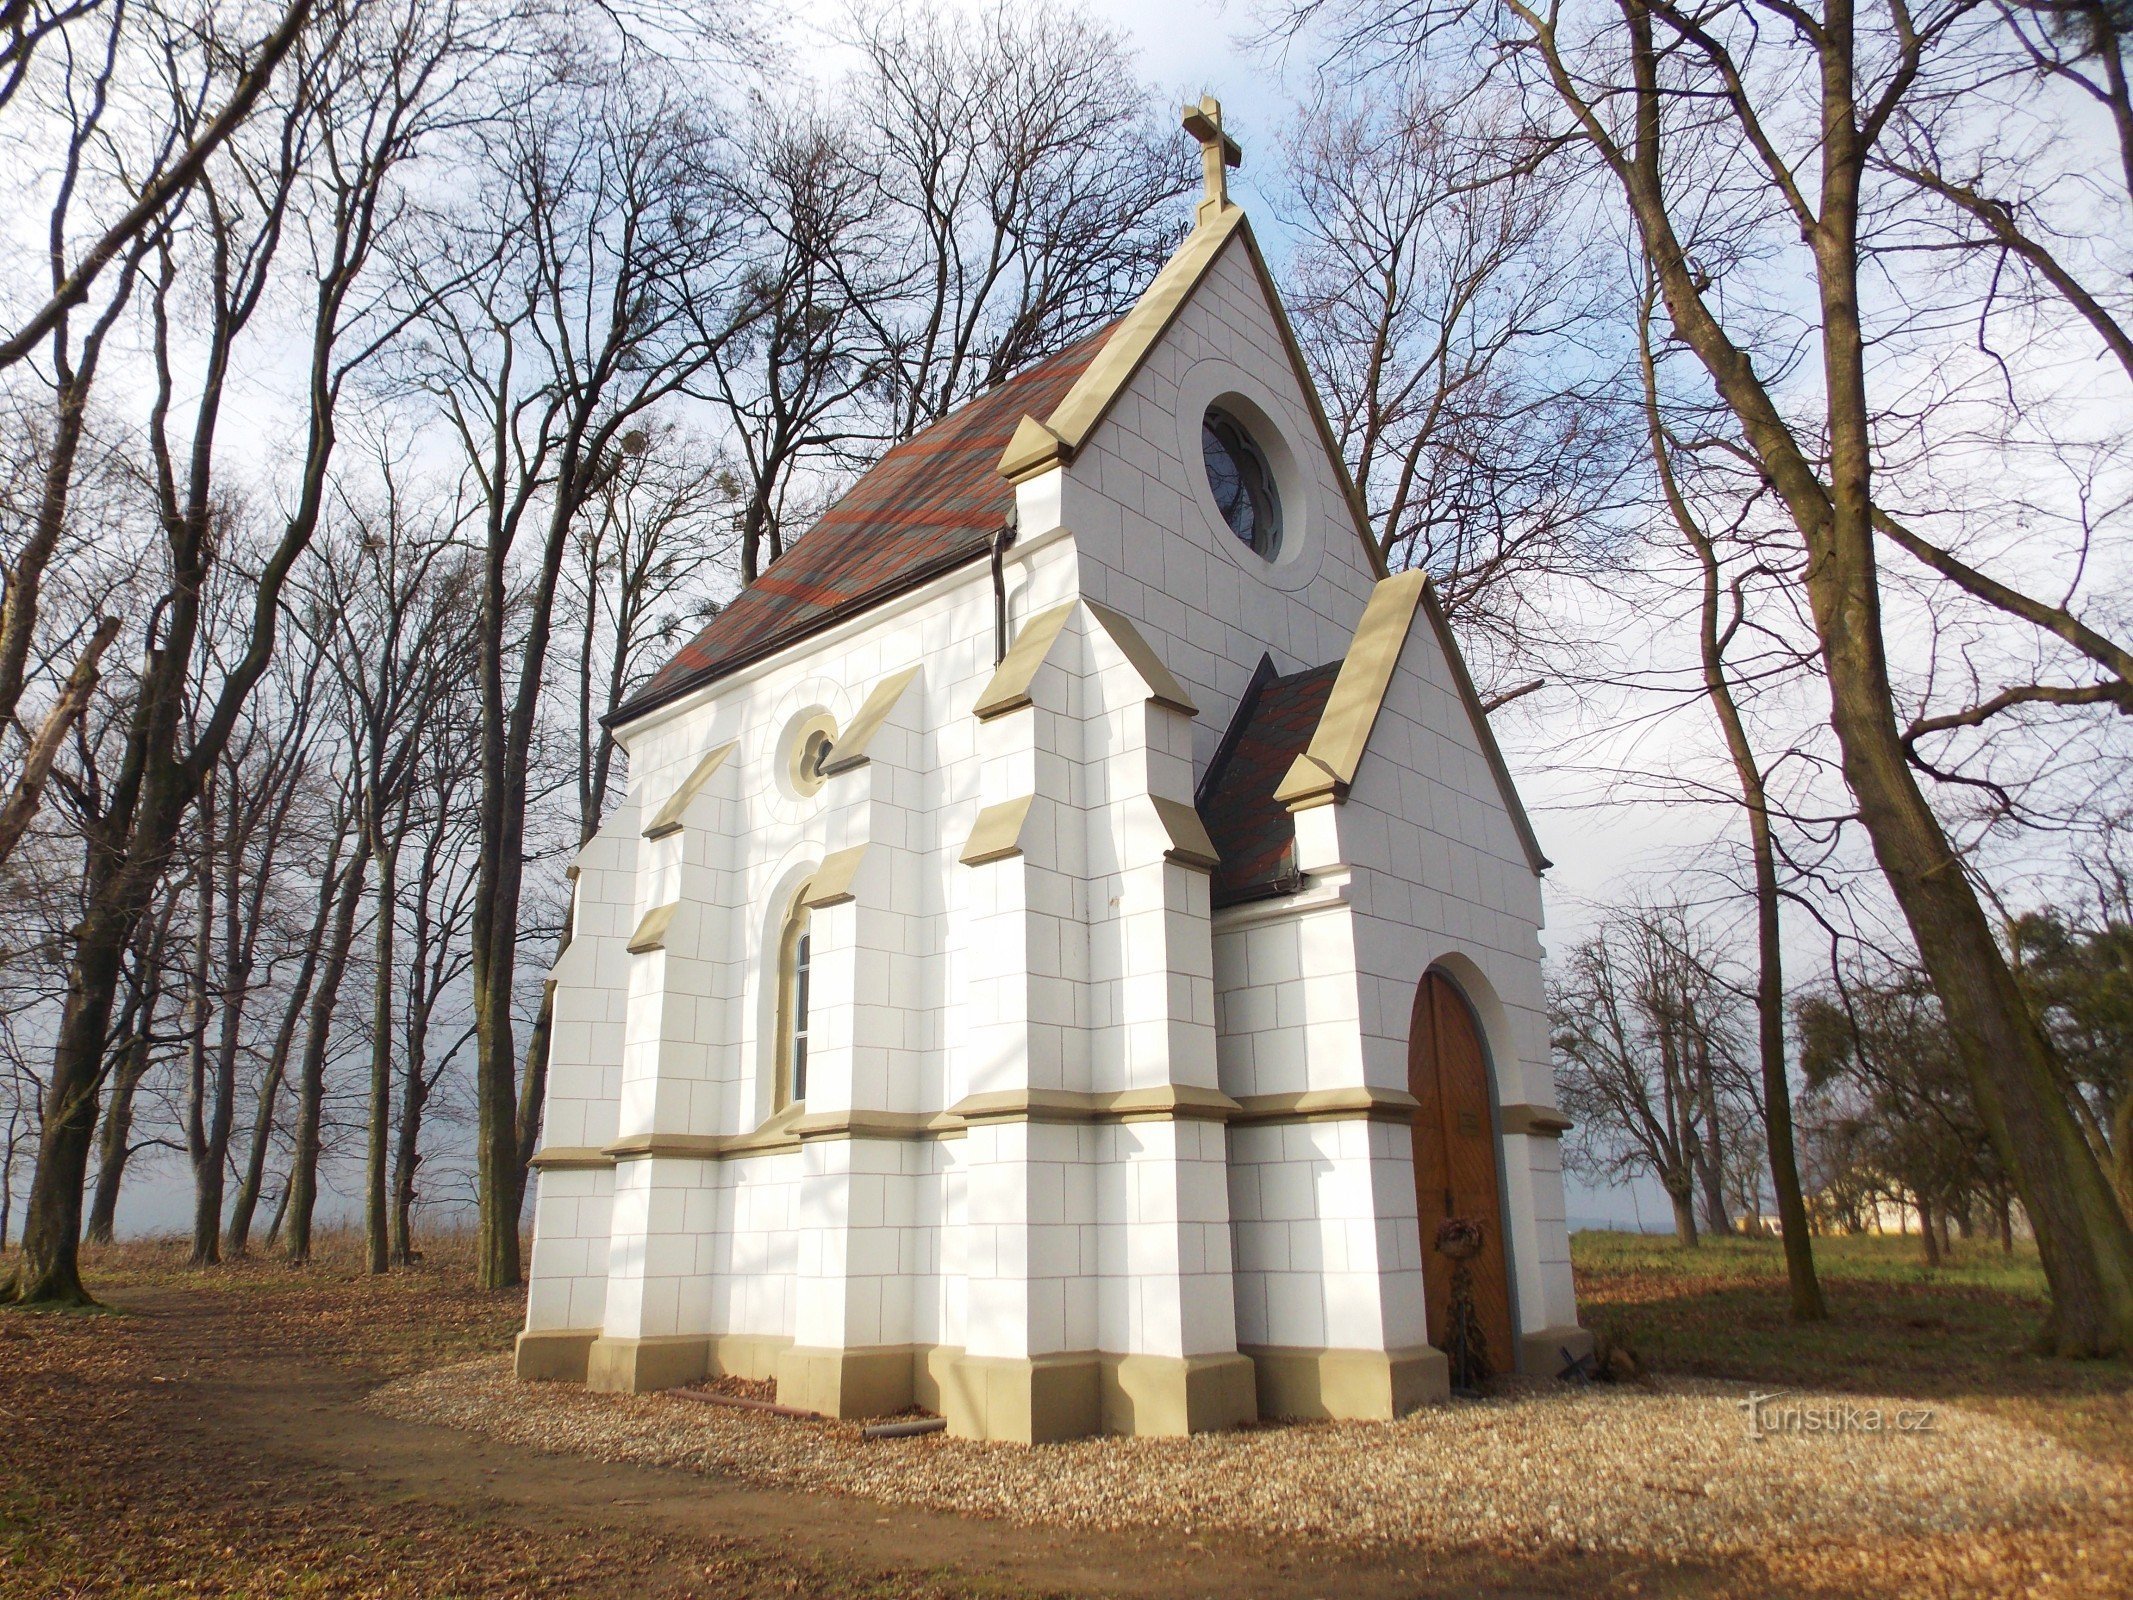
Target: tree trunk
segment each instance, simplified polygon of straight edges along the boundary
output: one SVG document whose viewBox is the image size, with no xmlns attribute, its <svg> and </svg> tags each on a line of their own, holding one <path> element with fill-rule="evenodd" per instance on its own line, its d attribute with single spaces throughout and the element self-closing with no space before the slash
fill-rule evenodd
<svg viewBox="0 0 2133 1600">
<path fill-rule="evenodd" d="M 285 1205 L 287 1213 L 287 1257 L 294 1264 L 309 1261 L 313 1218 L 317 1197 L 325 1069 L 339 987 L 349 962 L 369 855 L 368 836 L 361 838 L 345 871 L 330 937 L 308 1023 L 299 1072 L 298 1114 Z"/>
<path fill-rule="evenodd" d="M 245 1169 L 227 1228 L 227 1249 L 233 1258 L 247 1254 L 252 1223 L 262 1191 L 275 1121 L 279 1090 L 285 1078 L 298 1027 L 310 999 L 331 917 L 338 897 L 340 838 L 335 836 L 322 869 L 314 914 L 288 1002 L 274 1037 L 257 1102 Z"/>
<path fill-rule="evenodd" d="M 1940 1240 L 1938 1236 L 1936 1208 L 1922 1196 L 1917 1199 L 1917 1204 L 1924 1255 L 1924 1263 L 1928 1269 L 1938 1269 L 1942 1264 L 1942 1253 Z"/>
<path fill-rule="evenodd" d="M 2120 1204 L 2129 1216 L 2133 1216 L 2133 1087 L 2119 1098 L 2113 1109 L 2112 1132 L 2114 1161 L 2113 1176 Z"/>
<path fill-rule="evenodd" d="M 420 1159 L 420 1134 L 428 1090 L 425 1074 L 425 1058 L 417 1039 L 410 1038 L 402 1074 L 402 1096 L 392 1175 L 391 1258 L 396 1265 L 412 1265 L 420 1259 L 412 1244 L 412 1208 L 416 1200 L 416 1174 Z"/>
<path fill-rule="evenodd" d="M 1707 369 L 1803 539 L 1806 586 L 1831 690 L 1831 720 L 1859 817 L 1941 1001 L 1986 1130 L 2030 1215 L 2053 1298 L 2043 1346 L 2066 1356 L 2103 1356 L 2133 1351 L 2133 1230 L 2061 1093 L 2050 1045 L 2029 1013 L 1963 867 L 1911 771 L 1888 676 L 1880 608 L 1872 494 L 1873 414 L 1867 390 L 1858 278 L 1860 197 L 1866 157 L 1853 66 L 1854 30 L 1850 5 L 1837 5 L 1821 27 L 1820 212 L 1802 234 L 1815 256 L 1826 418 L 1826 483 L 1742 350 L 1712 314 L 1669 214 L 1660 147 L 1659 61 L 1648 11 L 1627 7 L 1636 86 L 1634 155 L 1618 170 L 1661 283 L 1671 323 Z"/>
<path fill-rule="evenodd" d="M 373 846 L 379 868 L 374 939 L 375 966 L 366 1148 L 365 1220 L 368 1270 L 375 1275 L 387 1272 L 390 1262 L 387 1183 L 388 1134 L 391 1106 L 392 1027 L 395 968 L 394 940 L 397 904 L 398 838 L 384 839 L 373 833 Z"/>
<path fill-rule="evenodd" d="M 1693 1185 L 1684 1178 L 1679 1183 L 1667 1185 L 1673 1212 L 1676 1238 L 1679 1244 L 1686 1248 L 1698 1248 L 1700 1244 L 1693 1203 Z"/>
<path fill-rule="evenodd" d="M 1650 300 L 1639 311 L 1640 359 L 1644 378 L 1648 432 L 1661 487 L 1675 521 L 1697 555 L 1702 572 L 1699 642 L 1704 688 L 1725 740 L 1748 821 L 1756 911 L 1758 1056 L 1766 1150 L 1787 1266 L 1791 1317 L 1796 1321 L 1826 1320 L 1828 1312 L 1814 1263 L 1808 1214 L 1798 1170 L 1785 1035 L 1781 906 L 1774 836 L 1763 769 L 1739 709 L 1726 664 L 1726 644 L 1734 628 L 1721 628 L 1721 574 L 1716 548 L 1681 491 L 1674 472 L 1661 412 L 1650 338 Z"/>
<path fill-rule="evenodd" d="M 292 1185 L 286 1180 L 281 1187 L 270 1223 L 268 1235 L 269 1247 L 273 1248 L 281 1239 L 290 1204 Z"/>
<path fill-rule="evenodd" d="M 229 853 L 229 876 L 224 888 L 224 982 L 216 1053 L 211 1117 L 203 1167 L 198 1179 L 195 1224 L 195 1256 L 203 1265 L 220 1262 L 219 1236 L 235 1108 L 237 1067 L 251 978 L 251 955 L 263 898 L 255 893 L 248 906 L 240 894 L 239 875 L 242 864 L 242 834 L 234 837 Z"/>
<path fill-rule="evenodd" d="M 209 1000 L 215 933 L 215 848 L 213 788 L 202 799 L 200 855 L 195 871 L 199 905 L 186 1027 L 187 1089 L 185 1135 L 195 1192 L 191 1265 L 212 1264 L 216 1257 L 219 1229 L 219 1208 L 205 1212 L 208 1170 L 208 1072 L 207 1032 L 213 1009 Z"/>
<path fill-rule="evenodd" d="M 133 924 L 109 889 L 92 895 L 91 909 L 79 926 L 67 997 L 54 1047 L 52 1076 L 46 1093 L 38 1156 L 24 1227 L 22 1260 L 10 1282 L 11 1297 L 21 1304 L 94 1305 L 81 1281 L 78 1255 L 87 1165 L 97 1119 L 106 1030 Z"/>
<path fill-rule="evenodd" d="M 111 1093 L 98 1133 L 97 1174 L 85 1237 L 87 1242 L 109 1244 L 114 1238 L 115 1212 L 126 1167 L 130 1158 L 135 1094 L 151 1063 L 152 1037 L 149 1030 L 151 1009 L 144 1007 L 139 1024 L 127 1042 L 114 1076 Z"/>
<path fill-rule="evenodd" d="M 1719 1124 L 1714 1075 L 1706 1041 L 1699 1040 L 1697 1053 L 1698 1079 L 1697 1090 L 1707 1133 L 1698 1148 L 1698 1167 L 1706 1231 L 1717 1238 L 1729 1235 L 1732 1229 L 1723 1183 L 1723 1144 Z"/>
<path fill-rule="evenodd" d="M 8 1247 L 12 1215 L 14 1170 L 20 1135 L 20 1109 L 11 1107 L 8 1123 L 4 1154 L 0 1156 L 0 1254 L 4 1254 Z"/>
</svg>

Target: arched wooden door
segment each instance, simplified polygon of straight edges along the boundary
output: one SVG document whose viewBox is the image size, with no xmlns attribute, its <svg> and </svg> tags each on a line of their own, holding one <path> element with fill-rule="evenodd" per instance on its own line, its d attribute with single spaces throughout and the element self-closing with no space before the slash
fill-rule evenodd
<svg viewBox="0 0 2133 1600">
<path fill-rule="evenodd" d="M 1409 1088 L 1421 1105 L 1412 1131 L 1429 1334 L 1433 1344 L 1444 1345 L 1452 1263 L 1432 1247 L 1440 1224 L 1451 1215 L 1478 1220 L 1484 1230 L 1484 1247 L 1471 1263 L 1475 1305 L 1490 1368 L 1500 1374 L 1516 1368 L 1498 1164 L 1487 1061 L 1474 1017 L 1462 994 L 1435 971 L 1426 974 L 1418 990 L 1409 1044 Z"/>
</svg>

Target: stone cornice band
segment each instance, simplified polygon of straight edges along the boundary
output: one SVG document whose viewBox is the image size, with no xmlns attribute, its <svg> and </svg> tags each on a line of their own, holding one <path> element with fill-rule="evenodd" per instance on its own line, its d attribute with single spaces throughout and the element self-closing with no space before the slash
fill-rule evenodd
<svg viewBox="0 0 2133 1600">
<path fill-rule="evenodd" d="M 1412 1125 L 1420 1104 L 1406 1091 L 1357 1087 L 1231 1098 L 1217 1090 L 1185 1084 L 1100 1093 L 1044 1089 L 1000 1091 L 972 1095 L 942 1113 L 855 1111 L 793 1116 L 789 1109 L 749 1133 L 737 1135 L 638 1134 L 601 1147 L 552 1147 L 536 1153 L 531 1164 L 545 1171 L 605 1170 L 620 1160 L 647 1158 L 715 1160 L 795 1150 L 805 1143 L 839 1139 L 918 1140 L 959 1138 L 972 1126 L 1018 1122 L 1095 1124 L 1177 1120 L 1219 1121 L 1244 1126 L 1356 1120 Z M 1558 1137 L 1573 1125 L 1553 1108 L 1520 1102 L 1499 1108 L 1499 1122 L 1504 1135 Z"/>
</svg>

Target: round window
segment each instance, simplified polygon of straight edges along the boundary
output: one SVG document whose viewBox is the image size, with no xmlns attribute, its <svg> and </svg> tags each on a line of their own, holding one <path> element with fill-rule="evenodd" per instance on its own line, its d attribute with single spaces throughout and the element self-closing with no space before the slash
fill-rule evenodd
<svg viewBox="0 0 2133 1600">
<path fill-rule="evenodd" d="M 1281 511 L 1274 476 L 1264 453 L 1237 419 L 1219 407 L 1210 407 L 1203 420 L 1202 437 L 1203 456 L 1209 483 L 1218 510 L 1233 533 L 1259 556 L 1271 560 L 1278 552 L 1281 530 Z"/>
</svg>

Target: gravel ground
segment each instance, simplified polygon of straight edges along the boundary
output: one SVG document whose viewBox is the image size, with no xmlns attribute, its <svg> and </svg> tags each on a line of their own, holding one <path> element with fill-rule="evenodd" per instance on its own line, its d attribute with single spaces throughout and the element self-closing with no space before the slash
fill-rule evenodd
<svg viewBox="0 0 2133 1600">
<path fill-rule="evenodd" d="M 1312 1541 L 1562 1554 L 1586 1550 L 1677 1561 L 1985 1534 L 2124 1521 L 2133 1505 L 2128 1476 L 2027 1429 L 1942 1405 L 1929 1432 L 1784 1433 L 1751 1439 L 1741 1404 L 1746 1386 L 1669 1379 L 1650 1389 L 1525 1384 L 1513 1395 L 1430 1408 L 1398 1422 L 1263 1427 L 1179 1440 L 1095 1439 L 1035 1449 L 932 1437 L 866 1444 L 853 1424 L 794 1421 L 669 1398 L 597 1395 L 571 1385 L 518 1385 L 505 1358 L 487 1358 L 402 1380 L 377 1391 L 370 1404 L 397 1417 L 475 1430 L 536 1449 L 703 1471 L 779 1488 L 851 1494 L 942 1511 L 1092 1527 L 1227 1528 Z M 1882 1409 L 1885 1419 L 1918 1402 L 1788 1395 L 1785 1404 Z"/>
</svg>

